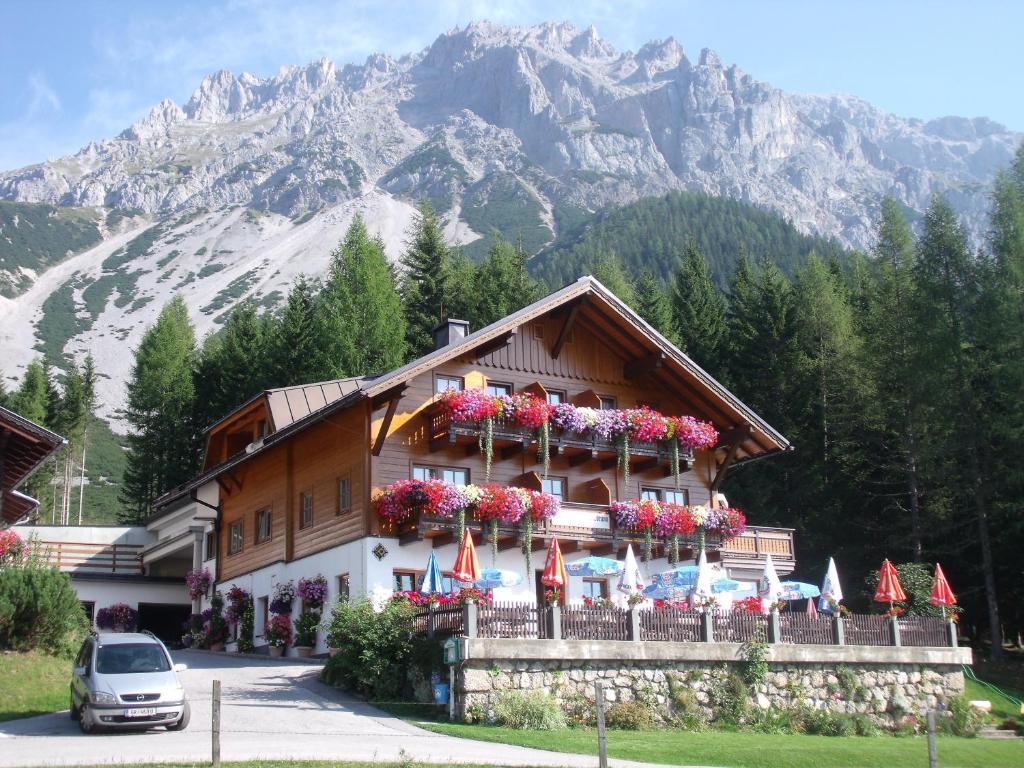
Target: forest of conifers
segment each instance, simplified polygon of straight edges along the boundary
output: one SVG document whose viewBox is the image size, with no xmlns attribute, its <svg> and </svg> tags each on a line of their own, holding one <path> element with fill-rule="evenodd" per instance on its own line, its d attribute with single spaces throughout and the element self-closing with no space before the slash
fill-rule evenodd
<svg viewBox="0 0 1024 768">
<path fill-rule="evenodd" d="M 869 253 L 847 252 L 822 239 L 805 238 L 766 214 L 762 230 L 726 205 L 705 205 L 685 194 L 660 198 L 610 213 L 571 244 L 561 243 L 531 265 L 527 253 L 494 237 L 485 260 L 476 265 L 445 243 L 437 215 L 424 203 L 397 270 L 358 217 L 335 252 L 327 276 L 298 280 L 279 311 L 265 314 L 248 302 L 234 308 L 219 333 L 198 341 L 181 298 L 170 301 L 139 345 L 123 414 L 131 427 L 119 515 L 124 521 L 144 520 L 156 495 L 187 480 L 199 467 L 203 428 L 263 388 L 386 371 L 430 349 L 430 330 L 443 315 L 468 319 L 474 329 L 492 322 L 581 274 L 592 273 L 793 442 L 794 452 L 735 468 L 724 489 L 754 524 L 795 527 L 800 578 L 818 582 L 828 556 L 836 556 L 854 603 L 867 575 L 883 561 L 942 563 L 965 609 L 962 621 L 969 634 L 1015 639 L 1024 625 L 1018 596 L 1024 579 L 1024 174 L 1024 147 L 994 185 L 988 238 L 974 250 L 950 205 L 938 195 L 913 232 L 895 201 L 881 200 L 876 243 Z M 71 456 L 81 449 L 91 395 L 91 369 L 68 372 L 56 387 L 43 362 L 37 362 L 6 405 L 71 437 Z M 42 472 L 33 490 L 44 495 L 53 485 Z"/>
</svg>

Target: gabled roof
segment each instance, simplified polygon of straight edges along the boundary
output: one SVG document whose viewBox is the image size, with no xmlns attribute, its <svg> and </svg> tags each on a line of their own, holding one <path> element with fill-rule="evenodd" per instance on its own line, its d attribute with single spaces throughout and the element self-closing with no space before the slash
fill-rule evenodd
<svg viewBox="0 0 1024 768">
<path fill-rule="evenodd" d="M 663 357 L 652 374 L 662 378 L 666 386 L 681 392 L 691 407 L 691 415 L 714 422 L 720 431 L 749 424 L 750 430 L 739 446 L 735 463 L 791 449 L 788 440 L 594 278 L 587 276 L 469 335 L 459 342 L 433 351 L 388 373 L 374 377 L 354 378 L 268 391 L 260 394 L 276 400 L 275 429 L 255 450 L 237 455 L 204 473 L 187 485 L 166 494 L 155 502 L 158 507 L 183 496 L 186 491 L 212 479 L 284 439 L 359 401 L 378 398 L 398 389 L 415 377 L 444 363 L 486 348 L 496 350 L 521 325 L 558 310 L 575 307 L 580 322 L 599 335 L 611 352 L 629 360 L 656 353 Z M 281 415 L 283 425 L 277 422 L 278 411 Z M 324 403 L 314 410 L 322 396 Z"/>
<path fill-rule="evenodd" d="M 0 518 L 12 524 L 29 513 L 38 505 L 37 500 L 13 490 L 29 477 L 55 452 L 66 442 L 61 436 L 22 417 L 0 405 L 0 464 L 3 470 L 0 474 Z"/>
</svg>

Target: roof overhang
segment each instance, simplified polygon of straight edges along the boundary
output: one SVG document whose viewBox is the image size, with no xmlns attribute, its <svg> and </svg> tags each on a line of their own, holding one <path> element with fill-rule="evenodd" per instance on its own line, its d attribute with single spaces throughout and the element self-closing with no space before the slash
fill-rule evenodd
<svg viewBox="0 0 1024 768">
<path fill-rule="evenodd" d="M 3 470 L 0 474 L 0 517 L 4 522 L 15 523 L 35 509 L 38 504 L 35 499 L 13 490 L 31 476 L 43 463 L 67 442 L 61 436 L 22 417 L 6 408 L 0 407 L 0 460 Z"/>
</svg>

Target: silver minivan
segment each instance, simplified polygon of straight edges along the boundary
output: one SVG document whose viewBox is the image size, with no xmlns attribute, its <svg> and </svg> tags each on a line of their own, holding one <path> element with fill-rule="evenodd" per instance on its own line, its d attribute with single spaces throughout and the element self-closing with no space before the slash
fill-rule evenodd
<svg viewBox="0 0 1024 768">
<path fill-rule="evenodd" d="M 83 733 L 91 733 L 102 728 L 146 728 L 163 725 L 169 730 L 181 730 L 187 727 L 190 716 L 190 708 L 177 673 L 188 668 L 183 664 L 174 664 L 166 648 L 160 640 L 149 632 L 139 633 L 93 633 L 83 644 L 75 661 L 70 688 L 70 717 L 78 722 Z"/>
</svg>

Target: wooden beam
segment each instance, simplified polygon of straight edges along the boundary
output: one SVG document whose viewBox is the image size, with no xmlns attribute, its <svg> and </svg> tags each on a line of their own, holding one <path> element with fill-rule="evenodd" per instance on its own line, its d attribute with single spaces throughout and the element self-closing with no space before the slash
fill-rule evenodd
<svg viewBox="0 0 1024 768">
<path fill-rule="evenodd" d="M 399 535 L 399 545 L 404 546 L 420 541 L 423 537 L 421 532 L 416 528 Z"/>
<path fill-rule="evenodd" d="M 575 552 L 580 549 L 580 542 L 576 540 L 559 541 L 559 546 L 563 554 L 567 554 Z"/>
<path fill-rule="evenodd" d="M 476 359 L 478 359 L 508 346 L 516 336 L 516 329 L 508 331 L 476 348 L 472 353 Z"/>
<path fill-rule="evenodd" d="M 227 496 L 232 496 L 232 490 L 230 485 L 226 478 L 222 476 L 219 476 L 215 479 L 218 485 L 222 492 Z"/>
<path fill-rule="evenodd" d="M 617 555 L 618 550 L 619 548 L 617 544 L 613 543 L 608 543 L 590 548 L 591 555 L 602 557 L 612 555 Z"/>
<path fill-rule="evenodd" d="M 582 305 L 582 300 L 578 299 L 570 305 L 564 321 L 557 337 L 552 347 L 551 355 L 554 360 L 558 358 L 569 336 Z"/>
<path fill-rule="evenodd" d="M 602 470 L 607 470 L 617 466 L 619 461 L 618 456 L 611 457 L 605 458 L 600 460 L 600 466 Z"/>
<path fill-rule="evenodd" d="M 623 368 L 623 377 L 628 380 L 634 379 L 649 374 L 662 367 L 665 359 L 665 354 L 659 351 L 631 361 L 626 363 Z"/>
<path fill-rule="evenodd" d="M 569 463 L 570 467 L 577 467 L 595 458 L 596 458 L 596 452 L 585 450 L 569 456 Z"/>
<path fill-rule="evenodd" d="M 680 475 L 684 474 L 692 469 L 691 463 L 689 460 L 685 460 L 681 458 L 679 464 L 679 473 Z M 663 475 L 665 477 L 672 477 L 671 465 L 664 466 Z"/>
<path fill-rule="evenodd" d="M 402 395 L 398 393 L 388 403 L 388 407 L 374 442 L 372 449 L 372 456 L 379 456 L 393 420 L 396 411 Z"/>
<path fill-rule="evenodd" d="M 455 539 L 455 533 L 451 531 L 443 531 L 431 538 L 432 545 L 435 547 L 440 547 L 452 543 Z"/>
<path fill-rule="evenodd" d="M 721 433 L 716 447 L 728 447 L 738 442 L 741 443 L 751 436 L 752 426 L 747 422 L 743 422 Z"/>
<path fill-rule="evenodd" d="M 499 538 L 497 549 L 500 551 L 505 551 L 519 547 L 520 545 L 519 537 L 515 535 Z"/>
<path fill-rule="evenodd" d="M 480 449 L 478 440 L 465 446 L 465 456 L 472 456 L 479 452 Z"/>
<path fill-rule="evenodd" d="M 710 491 L 713 496 L 719 489 L 729 467 L 733 462 L 737 452 L 742 442 L 750 435 L 751 427 L 750 423 L 744 423 L 729 430 L 725 433 L 729 441 L 727 453 L 723 461 L 719 464 L 715 475 L 710 486 Z"/>
<path fill-rule="evenodd" d="M 521 441 L 505 447 L 500 450 L 500 455 L 503 460 L 506 460 L 524 452 L 529 443 L 526 441 Z"/>
</svg>

